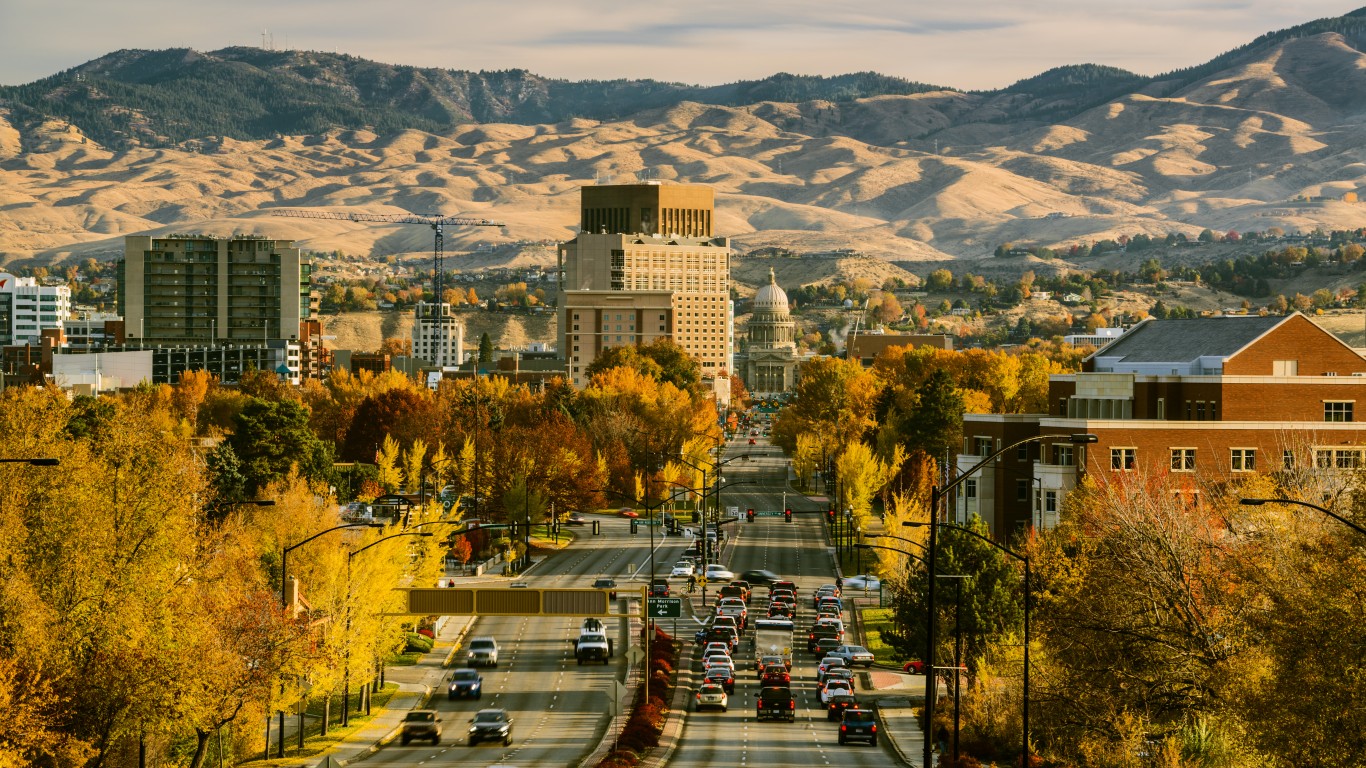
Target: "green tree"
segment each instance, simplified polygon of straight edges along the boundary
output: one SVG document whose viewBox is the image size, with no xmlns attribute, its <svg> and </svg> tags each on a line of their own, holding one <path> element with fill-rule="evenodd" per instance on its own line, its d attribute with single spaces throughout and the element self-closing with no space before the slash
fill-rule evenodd
<svg viewBox="0 0 1366 768">
<path fill-rule="evenodd" d="M 928 291 L 944 291 L 949 289 L 954 284 L 954 277 L 952 272 L 948 269 L 941 268 L 932 271 L 925 280 L 925 289 Z"/>
<path fill-rule="evenodd" d="M 489 334 L 486 332 L 481 335 L 478 352 L 478 361 L 479 365 L 487 365 L 493 361 L 494 347 Z"/>
<path fill-rule="evenodd" d="M 251 398 L 234 420 L 234 432 L 227 440 L 241 464 L 241 472 L 245 480 L 245 490 L 248 495 L 255 495 L 268 484 L 283 479 L 293 468 L 306 478 L 320 481 L 329 476 L 331 468 L 331 452 L 314 434 L 309 427 L 309 413 L 302 404 L 292 399 L 275 402 Z"/>
</svg>

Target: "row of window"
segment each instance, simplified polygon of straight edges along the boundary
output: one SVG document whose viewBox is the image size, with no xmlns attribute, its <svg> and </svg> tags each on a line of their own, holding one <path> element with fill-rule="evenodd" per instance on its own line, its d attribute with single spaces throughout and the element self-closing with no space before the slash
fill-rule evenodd
<svg viewBox="0 0 1366 768">
<path fill-rule="evenodd" d="M 1366 449 L 1352 447 L 1313 449 L 1314 467 L 1321 468 L 1352 469 L 1362 467 Z M 1230 470 L 1236 472 L 1257 472 L 1257 450 L 1252 448 L 1230 448 Z M 1196 468 L 1196 448 L 1170 448 L 1170 470 L 1174 472 L 1193 472 Z M 1111 447 L 1111 469 L 1118 471 L 1133 471 L 1136 467 L 1137 449 L 1132 447 Z M 1296 463 L 1294 451 L 1285 449 L 1282 453 L 1282 468 L 1293 469 Z"/>
</svg>

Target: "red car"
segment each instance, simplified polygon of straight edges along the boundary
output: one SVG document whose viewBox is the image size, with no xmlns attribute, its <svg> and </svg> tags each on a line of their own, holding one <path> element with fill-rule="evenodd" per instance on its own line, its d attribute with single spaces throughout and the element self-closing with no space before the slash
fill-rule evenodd
<svg viewBox="0 0 1366 768">
<path fill-rule="evenodd" d="M 748 441 L 749 446 L 750 445 L 756 445 L 756 441 L 754 438 L 750 438 Z"/>
<path fill-rule="evenodd" d="M 907 674 L 924 674 L 924 662 L 917 660 L 912 660 L 907 662 L 903 666 L 903 672 Z"/>
<path fill-rule="evenodd" d="M 628 508 L 629 509 L 621 509 L 619 515 L 630 518 L 638 518 L 640 514 L 633 510 Z"/>
</svg>

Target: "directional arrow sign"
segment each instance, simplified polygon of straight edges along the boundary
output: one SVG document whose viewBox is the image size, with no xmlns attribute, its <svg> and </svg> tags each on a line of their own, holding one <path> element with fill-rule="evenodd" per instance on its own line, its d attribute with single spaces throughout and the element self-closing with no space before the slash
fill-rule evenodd
<svg viewBox="0 0 1366 768">
<path fill-rule="evenodd" d="M 681 598 L 648 598 L 647 610 L 649 615 L 654 618 L 677 618 L 681 617 Z"/>
</svg>

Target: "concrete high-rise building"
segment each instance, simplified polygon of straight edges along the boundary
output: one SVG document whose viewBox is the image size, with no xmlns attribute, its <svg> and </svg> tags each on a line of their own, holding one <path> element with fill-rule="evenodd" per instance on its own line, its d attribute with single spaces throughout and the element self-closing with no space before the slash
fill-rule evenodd
<svg viewBox="0 0 1366 768">
<path fill-rule="evenodd" d="M 301 324 L 310 314 L 311 262 L 304 259 L 292 241 L 246 236 L 224 237 L 174 235 L 166 237 L 130 236 L 125 239 L 125 257 L 119 266 L 119 309 L 124 318 L 128 344 L 199 345 L 232 344 L 265 346 L 271 340 L 299 340 Z"/>
<path fill-rule="evenodd" d="M 41 346 L 42 331 L 46 329 L 62 330 L 71 312 L 71 292 L 67 285 L 42 285 L 33 277 L 18 277 L 5 273 L 0 273 L 0 346 Z"/>
<path fill-rule="evenodd" d="M 437 303 L 419 302 L 416 307 L 412 335 L 412 356 L 439 367 L 460 366 L 463 361 L 463 341 L 464 323 L 453 314 L 450 303 Z"/>
<path fill-rule="evenodd" d="M 584 371 L 609 345 L 646 344 L 660 337 L 671 339 L 699 361 L 703 378 L 716 378 L 733 372 L 734 342 L 730 294 L 730 239 L 713 236 L 714 196 L 710 186 L 655 183 L 590 187 L 582 189 L 580 235 L 559 246 L 559 345 L 565 357 L 570 380 L 578 387 L 586 383 Z"/>
</svg>

